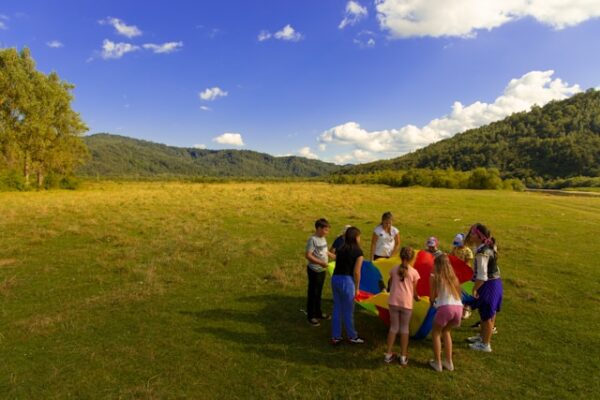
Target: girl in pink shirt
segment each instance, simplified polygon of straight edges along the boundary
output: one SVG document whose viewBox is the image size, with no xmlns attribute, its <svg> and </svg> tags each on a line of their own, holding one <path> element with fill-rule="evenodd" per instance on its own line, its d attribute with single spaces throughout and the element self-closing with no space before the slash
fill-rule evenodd
<svg viewBox="0 0 600 400">
<path fill-rule="evenodd" d="M 409 323 L 412 315 L 413 301 L 419 300 L 416 290 L 417 283 L 420 278 L 419 274 L 409 263 L 413 259 L 414 253 L 413 249 L 409 247 L 403 247 L 400 252 L 401 264 L 393 268 L 390 272 L 390 293 L 388 302 L 389 306 L 390 320 L 390 327 L 387 340 L 388 347 L 385 356 L 384 361 L 388 363 L 392 362 L 396 357 L 392 350 L 397 334 L 400 333 L 401 350 L 400 363 L 404 367 L 408 364 L 407 351 L 408 353 L 409 332 Z"/>
<path fill-rule="evenodd" d="M 441 372 L 443 368 L 453 372 L 454 368 L 452 358 L 452 344 L 451 331 L 453 327 L 459 327 L 461 320 L 463 308 L 461 300 L 461 291 L 460 286 L 449 259 L 445 253 L 435 258 L 434 263 L 434 272 L 430 277 L 431 299 L 432 304 L 437 310 L 433 322 L 432 334 L 433 350 L 435 358 L 429 361 L 430 366 L 436 371 Z M 441 359 L 442 337 L 444 342 L 445 361 Z"/>
</svg>

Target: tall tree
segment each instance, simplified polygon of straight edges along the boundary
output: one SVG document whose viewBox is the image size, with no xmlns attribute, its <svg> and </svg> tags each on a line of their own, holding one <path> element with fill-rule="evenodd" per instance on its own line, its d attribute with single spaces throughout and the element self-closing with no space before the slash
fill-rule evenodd
<svg viewBox="0 0 600 400">
<path fill-rule="evenodd" d="M 63 81 L 53 72 L 47 75 L 38 71 L 28 49 L 26 48 L 19 52 L 15 49 L 0 50 L 0 151 L 2 162 L 6 168 L 15 169 L 21 167 L 27 185 L 31 174 L 36 174 L 37 186 L 42 186 L 47 173 L 71 174 L 75 167 L 85 162 L 88 156 L 88 151 L 80 136 L 89 130 L 78 114 L 71 107 L 73 85 Z"/>
</svg>

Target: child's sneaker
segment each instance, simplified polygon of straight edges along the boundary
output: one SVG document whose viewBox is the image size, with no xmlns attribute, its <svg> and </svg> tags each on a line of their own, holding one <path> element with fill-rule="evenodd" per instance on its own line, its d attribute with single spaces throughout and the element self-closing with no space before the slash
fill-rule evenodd
<svg viewBox="0 0 600 400">
<path fill-rule="evenodd" d="M 429 361 L 429 365 L 436 371 L 438 372 L 442 372 L 442 366 L 435 361 L 434 359 L 430 359 Z"/>
<path fill-rule="evenodd" d="M 320 326 L 320 323 L 318 319 L 314 318 L 310 319 L 309 318 L 308 323 L 312 326 L 316 327 Z"/>
<path fill-rule="evenodd" d="M 393 362 L 396 358 L 397 357 L 395 353 L 385 353 L 384 360 L 384 362 L 389 364 L 389 363 Z"/>
<path fill-rule="evenodd" d="M 340 337 L 336 338 L 331 338 L 330 340 L 330 344 L 336 346 L 334 345 L 339 345 L 344 340 Z"/>
<path fill-rule="evenodd" d="M 331 315 L 324 313 L 323 313 L 320 318 L 320 319 L 329 321 L 332 318 Z"/>
<path fill-rule="evenodd" d="M 479 329 L 480 327 L 481 321 L 478 321 L 476 322 L 470 326 L 471 328 L 475 329 Z"/>
<path fill-rule="evenodd" d="M 482 338 L 480 334 L 476 334 L 478 335 L 472 336 L 467 338 L 466 341 L 470 343 L 474 343 L 481 342 L 482 340 Z"/>
<path fill-rule="evenodd" d="M 357 337 L 350 339 L 349 340 L 350 343 L 357 344 L 363 344 L 365 342 L 364 339 L 363 339 L 358 336 Z"/>
<path fill-rule="evenodd" d="M 443 368 L 444 368 L 449 371 L 454 371 L 454 367 L 452 362 L 448 362 L 447 360 L 442 360 L 442 364 Z"/>
<path fill-rule="evenodd" d="M 497 334 L 498 332 L 496 326 L 494 326 L 492 332 L 492 334 Z"/>
<path fill-rule="evenodd" d="M 473 350 L 485 352 L 492 352 L 491 346 L 488 342 L 488 344 L 484 344 L 483 342 L 479 341 L 480 342 L 476 342 L 469 345 L 469 347 Z"/>
<path fill-rule="evenodd" d="M 469 310 L 464 310 L 462 317 L 463 320 L 470 318 L 470 317 L 472 314 L 473 313 Z"/>
<path fill-rule="evenodd" d="M 399 362 L 402 367 L 406 367 L 408 364 L 408 357 L 406 356 L 400 356 L 399 358 Z"/>
</svg>

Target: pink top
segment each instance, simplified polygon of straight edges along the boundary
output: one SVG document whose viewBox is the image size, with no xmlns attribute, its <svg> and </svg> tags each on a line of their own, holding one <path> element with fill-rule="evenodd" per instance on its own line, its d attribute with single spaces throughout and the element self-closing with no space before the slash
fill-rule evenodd
<svg viewBox="0 0 600 400">
<path fill-rule="evenodd" d="M 416 283 L 420 278 L 418 271 L 412 267 L 408 268 L 405 275 L 404 281 L 401 281 L 398 272 L 399 266 L 395 266 L 390 272 L 391 283 L 390 286 L 390 295 L 388 301 L 389 305 L 400 307 L 407 309 L 413 309 L 414 287 Z"/>
</svg>

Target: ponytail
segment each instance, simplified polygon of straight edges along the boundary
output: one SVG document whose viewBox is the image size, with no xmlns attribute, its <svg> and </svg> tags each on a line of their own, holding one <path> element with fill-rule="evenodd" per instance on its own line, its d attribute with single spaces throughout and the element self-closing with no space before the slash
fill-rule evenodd
<svg viewBox="0 0 600 400">
<path fill-rule="evenodd" d="M 414 255 L 414 250 L 410 247 L 403 247 L 400 252 L 401 263 L 398 269 L 398 275 L 400 279 L 400 281 L 404 281 L 404 279 L 408 270 L 409 263 L 412 259 Z"/>
</svg>

